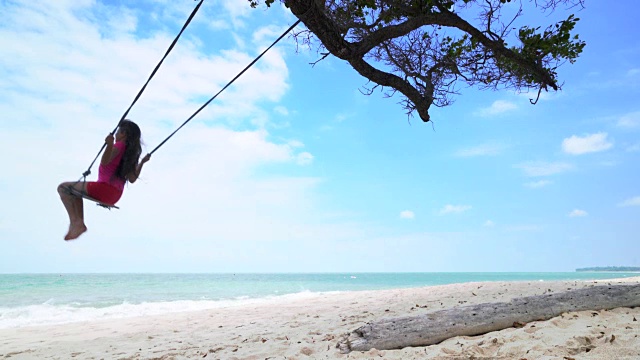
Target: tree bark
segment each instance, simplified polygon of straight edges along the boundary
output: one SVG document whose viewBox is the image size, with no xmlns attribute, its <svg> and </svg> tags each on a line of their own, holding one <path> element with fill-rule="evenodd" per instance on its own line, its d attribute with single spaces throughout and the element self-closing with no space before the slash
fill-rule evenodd
<svg viewBox="0 0 640 360">
<path fill-rule="evenodd" d="M 592 310 L 607 310 L 622 307 L 640 307 L 640 283 L 631 285 L 619 285 L 597 286 L 560 293 L 516 298 L 509 302 L 489 303 L 447 309 L 417 316 L 411 316 L 383 319 L 369 323 L 344 336 L 338 343 L 338 347 L 343 354 L 352 351 L 367 351 L 373 348 L 380 350 L 398 349 L 411 346 L 425 346 L 435 344 L 452 337 L 478 335 L 524 324 L 533 321 L 547 320 L 566 312 Z"/>
</svg>

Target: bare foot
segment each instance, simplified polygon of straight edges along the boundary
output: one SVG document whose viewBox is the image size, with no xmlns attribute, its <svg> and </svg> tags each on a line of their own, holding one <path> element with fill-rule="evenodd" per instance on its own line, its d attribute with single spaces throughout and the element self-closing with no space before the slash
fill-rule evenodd
<svg viewBox="0 0 640 360">
<path fill-rule="evenodd" d="M 84 223 L 79 223 L 81 224 L 71 224 L 69 228 L 69 230 L 67 234 L 64 238 L 65 241 L 77 239 L 80 235 L 87 231 L 87 228 Z"/>
</svg>

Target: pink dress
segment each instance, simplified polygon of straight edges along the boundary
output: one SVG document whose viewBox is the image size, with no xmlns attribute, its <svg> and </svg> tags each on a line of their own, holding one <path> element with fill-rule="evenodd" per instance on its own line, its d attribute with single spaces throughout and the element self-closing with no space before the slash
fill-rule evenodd
<svg viewBox="0 0 640 360">
<path fill-rule="evenodd" d="M 127 145 L 123 142 L 115 142 L 114 148 L 118 149 L 118 154 L 107 164 L 100 164 L 99 169 L 98 178 L 97 182 L 87 182 L 87 192 L 90 197 L 106 204 L 115 204 L 120 198 L 123 192 L 126 180 L 119 178 L 115 174 L 124 154 Z"/>
</svg>

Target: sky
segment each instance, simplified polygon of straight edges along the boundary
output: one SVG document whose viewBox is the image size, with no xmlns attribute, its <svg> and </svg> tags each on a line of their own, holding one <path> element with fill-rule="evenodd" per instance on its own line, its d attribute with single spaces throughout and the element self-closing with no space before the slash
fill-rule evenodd
<svg viewBox="0 0 640 360">
<path fill-rule="evenodd" d="M 536 106 L 528 103 L 533 94 L 481 90 L 460 85 L 461 94 L 450 107 L 431 109 L 432 124 L 406 115 L 397 96 L 389 98 L 383 93 L 361 94 L 369 84 L 346 63 L 332 56 L 310 66 L 322 56 L 287 37 L 154 154 L 137 183 L 128 185 L 117 210 L 109 211 L 85 202 L 86 233 L 74 242 L 63 241 L 69 221 L 55 189 L 61 181 L 78 181 L 197 3 L 185 0 L 99 1 L 95 0 L 20 1 L 0 0 L 0 150 L 4 159 L 0 179 L 0 273 L 143 272 L 527 272 L 566 271 L 593 266 L 640 266 L 640 43 L 637 20 L 640 11 L 634 0 L 619 0 L 613 8 L 608 2 L 587 0 L 575 31 L 588 43 L 578 61 L 558 69 L 563 91 L 544 94 Z M 297 19 L 281 5 L 251 9 L 247 0 L 207 0 L 128 117 L 141 126 L 146 151 L 150 151 L 221 88 Z M 544 26 L 568 13 L 563 10 L 552 14 L 532 13 L 525 20 Z M 89 181 L 98 176 L 95 166 Z"/>
</svg>

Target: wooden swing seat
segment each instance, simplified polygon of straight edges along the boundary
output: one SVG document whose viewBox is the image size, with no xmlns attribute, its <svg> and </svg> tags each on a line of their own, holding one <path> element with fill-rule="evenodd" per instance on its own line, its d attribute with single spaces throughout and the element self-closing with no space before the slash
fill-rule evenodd
<svg viewBox="0 0 640 360">
<path fill-rule="evenodd" d="M 71 187 L 67 187 L 67 191 L 68 191 L 70 195 L 76 196 L 96 203 L 96 205 L 104 208 L 110 210 L 116 208 L 114 209 L 119 209 L 119 207 L 113 204 L 109 204 L 102 202 L 87 195 Z"/>
</svg>

